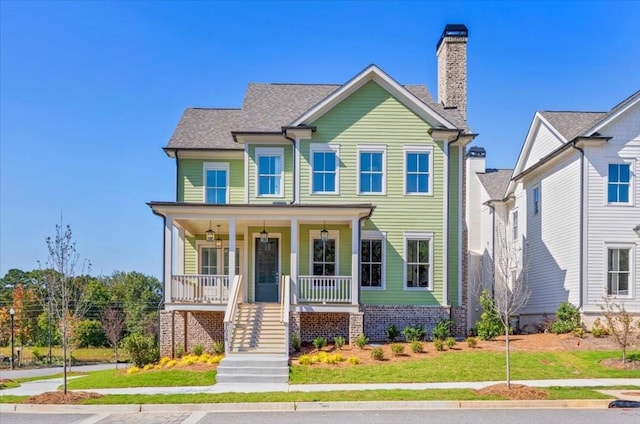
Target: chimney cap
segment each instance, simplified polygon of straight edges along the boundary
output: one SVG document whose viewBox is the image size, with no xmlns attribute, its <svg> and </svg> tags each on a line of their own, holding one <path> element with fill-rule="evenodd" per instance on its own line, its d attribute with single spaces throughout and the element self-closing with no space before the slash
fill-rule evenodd
<svg viewBox="0 0 640 424">
<path fill-rule="evenodd" d="M 447 24 L 444 29 L 441 36 L 437 46 L 436 50 L 438 50 L 443 41 L 445 37 L 461 37 L 468 38 L 468 28 L 463 24 Z"/>
<path fill-rule="evenodd" d="M 476 158 L 485 158 L 486 156 L 486 151 L 483 147 L 473 146 L 472 148 L 471 146 L 467 153 L 467 157 Z"/>
</svg>

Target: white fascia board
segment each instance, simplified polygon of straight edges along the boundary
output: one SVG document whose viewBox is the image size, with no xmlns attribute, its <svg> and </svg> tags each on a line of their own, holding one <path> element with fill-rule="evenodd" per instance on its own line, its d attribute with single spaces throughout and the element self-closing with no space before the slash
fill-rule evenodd
<svg viewBox="0 0 640 424">
<path fill-rule="evenodd" d="M 583 135 L 589 136 L 597 132 L 599 132 L 602 128 L 606 126 L 623 114 L 628 110 L 636 105 L 640 102 L 640 94 L 635 99 L 623 108 L 612 115 L 607 117 L 602 121 L 598 123 L 592 128 Z"/>
<path fill-rule="evenodd" d="M 239 149 L 217 150 L 209 150 L 201 149 L 193 150 L 179 150 L 177 157 L 179 159 L 243 159 L 243 150 L 239 145 Z M 172 155 L 171 157 L 176 157 L 176 155 Z"/>
<path fill-rule="evenodd" d="M 408 90 L 375 65 L 371 65 L 364 70 L 311 109 L 291 123 L 290 126 L 294 126 L 315 121 L 334 107 L 347 97 L 356 91 L 370 81 L 374 81 L 390 93 L 401 102 L 424 120 L 434 126 L 442 126 L 452 129 L 457 129 L 454 125 L 424 103 Z"/>
<path fill-rule="evenodd" d="M 292 143 L 282 135 L 269 133 L 261 134 L 244 134 L 240 133 L 236 135 L 237 144 L 254 143 L 281 144 L 290 144 Z"/>
<path fill-rule="evenodd" d="M 258 207 L 228 206 L 218 207 L 211 205 L 211 208 L 188 205 L 181 205 L 152 205 L 152 209 L 159 214 L 165 216 L 170 215 L 175 219 L 227 219 L 231 218 L 242 219 L 258 219 L 263 220 L 265 214 L 274 218 L 278 217 L 282 218 L 293 217 L 331 221 L 358 218 L 366 216 L 370 213 L 371 207 L 364 206 L 342 207 L 329 208 L 325 207 L 269 207 L 269 205 L 262 205 Z"/>
</svg>

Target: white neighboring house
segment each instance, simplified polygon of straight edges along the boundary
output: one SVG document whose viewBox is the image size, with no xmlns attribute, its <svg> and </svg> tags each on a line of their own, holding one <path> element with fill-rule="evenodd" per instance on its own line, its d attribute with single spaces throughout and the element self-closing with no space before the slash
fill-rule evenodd
<svg viewBox="0 0 640 424">
<path fill-rule="evenodd" d="M 521 314 L 521 325 L 538 321 L 545 314 L 554 314 L 560 302 L 569 301 L 581 310 L 585 324 L 590 326 L 606 296 L 624 304 L 628 312 L 640 313 L 640 183 L 636 180 L 640 170 L 640 90 L 607 112 L 558 112 L 542 111 L 535 114 L 504 197 L 511 226 L 516 213 L 519 237 L 526 257 L 526 280 L 532 293 L 530 301 Z"/>
</svg>

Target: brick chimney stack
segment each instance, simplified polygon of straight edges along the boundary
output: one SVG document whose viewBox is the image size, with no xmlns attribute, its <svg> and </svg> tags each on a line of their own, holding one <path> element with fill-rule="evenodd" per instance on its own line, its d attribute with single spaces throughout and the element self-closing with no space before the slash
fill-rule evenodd
<svg viewBox="0 0 640 424">
<path fill-rule="evenodd" d="M 466 26 L 462 24 L 447 24 L 437 45 L 438 71 L 438 102 L 442 104 L 446 107 L 457 107 L 466 122 L 467 119 L 467 48 L 468 30 Z"/>
</svg>

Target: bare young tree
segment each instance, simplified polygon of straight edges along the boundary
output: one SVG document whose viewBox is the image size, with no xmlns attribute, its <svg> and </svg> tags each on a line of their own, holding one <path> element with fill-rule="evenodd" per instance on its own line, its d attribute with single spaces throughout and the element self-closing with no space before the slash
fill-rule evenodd
<svg viewBox="0 0 640 424">
<path fill-rule="evenodd" d="M 85 280 L 77 277 L 78 266 L 83 271 L 90 266 L 87 261 L 80 263 L 80 257 L 76 250 L 72 235 L 71 227 L 69 225 L 63 226 L 62 221 L 56 228 L 54 237 L 46 237 L 46 242 L 48 250 L 46 265 L 49 271 L 44 273 L 54 316 L 59 322 L 63 352 L 63 380 L 64 394 L 67 394 L 67 373 L 70 362 L 69 352 L 74 335 L 73 323 L 81 320 L 89 306 L 85 294 Z"/>
<path fill-rule="evenodd" d="M 115 368 L 118 369 L 118 347 L 123 334 L 125 323 L 125 316 L 123 312 L 113 307 L 105 309 L 101 318 L 101 322 L 109 343 L 114 351 L 115 364 Z"/>
<path fill-rule="evenodd" d="M 614 302 L 609 297 L 603 297 L 604 305 L 599 305 L 605 319 L 608 330 L 618 345 L 622 352 L 622 362 L 626 363 L 626 356 L 628 348 L 634 345 L 635 341 L 632 333 L 634 325 L 632 315 L 626 311 L 624 304 Z M 637 324 L 640 325 L 640 320 Z"/>
<path fill-rule="evenodd" d="M 482 287 L 492 287 L 492 301 L 487 306 L 499 319 L 503 327 L 505 338 L 506 370 L 506 386 L 511 389 L 510 348 L 511 321 L 528 302 L 531 294 L 527 286 L 527 277 L 528 263 L 526 253 L 523 249 L 522 242 L 515 237 L 505 226 L 501 225 L 497 228 L 494 241 L 494 255 L 490 270 L 482 270 L 478 280 Z"/>
</svg>

